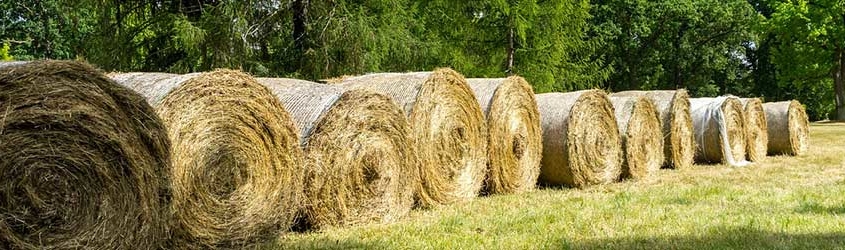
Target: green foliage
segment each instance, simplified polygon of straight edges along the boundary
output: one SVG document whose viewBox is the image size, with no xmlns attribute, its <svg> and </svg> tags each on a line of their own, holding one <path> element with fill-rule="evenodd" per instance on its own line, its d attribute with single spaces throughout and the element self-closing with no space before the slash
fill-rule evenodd
<svg viewBox="0 0 845 250">
<path fill-rule="evenodd" d="M 10 49 L 11 49 L 9 44 L 4 42 L 2 47 L 0 47 L 0 61 L 13 61 L 14 59 L 14 57 L 9 54 Z"/>
</svg>

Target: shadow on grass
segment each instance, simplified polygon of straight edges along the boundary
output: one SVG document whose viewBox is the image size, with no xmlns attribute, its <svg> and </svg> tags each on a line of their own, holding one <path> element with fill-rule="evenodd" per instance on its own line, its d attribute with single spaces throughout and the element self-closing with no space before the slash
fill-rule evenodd
<svg viewBox="0 0 845 250">
<path fill-rule="evenodd" d="M 823 214 L 836 215 L 845 214 L 845 207 L 840 206 L 834 207 L 830 207 L 826 206 L 816 203 L 806 203 L 808 204 L 803 204 L 797 208 L 796 208 L 795 212 L 805 214 Z M 842 247 L 845 248 L 845 246 Z"/>
<path fill-rule="evenodd" d="M 327 250 L 332 249 L 388 249 L 392 247 L 392 246 L 378 242 L 364 242 L 357 239 L 338 239 L 338 240 L 322 238 L 314 239 L 305 239 L 293 241 L 288 241 L 282 238 L 275 242 L 271 243 L 259 248 L 264 250 L 283 249 L 323 249 Z"/>
<path fill-rule="evenodd" d="M 642 238 L 616 238 L 574 243 L 568 243 L 568 240 L 562 240 L 559 249 L 841 249 L 845 248 L 845 232 L 837 233 L 801 234 L 770 232 L 751 229 L 739 228 L 737 229 L 728 229 L 714 230 L 712 234 L 701 236 L 646 237 Z"/>
</svg>

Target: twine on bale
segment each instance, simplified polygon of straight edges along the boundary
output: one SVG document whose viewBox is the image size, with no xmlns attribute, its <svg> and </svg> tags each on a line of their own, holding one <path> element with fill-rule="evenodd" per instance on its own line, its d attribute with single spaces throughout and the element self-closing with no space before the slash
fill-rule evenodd
<svg viewBox="0 0 845 250">
<path fill-rule="evenodd" d="M 542 134 L 535 96 L 532 87 L 521 77 L 513 76 L 508 78 L 490 79 L 466 79 L 473 92 L 487 119 L 488 135 L 488 175 L 485 182 L 485 192 L 497 194 L 520 193 L 534 189 L 540 172 L 539 164 L 542 158 Z"/>
<path fill-rule="evenodd" d="M 389 96 L 403 109 L 412 129 L 411 137 L 420 162 L 420 183 L 414 192 L 419 205 L 426 207 L 469 200 L 478 195 L 486 174 L 487 154 L 486 127 L 481 110 L 463 76 L 450 69 L 438 69 L 432 72 L 372 74 L 347 78 L 339 85 L 347 89 L 366 89 Z"/>
<path fill-rule="evenodd" d="M 271 238 L 292 225 L 300 203 L 304 177 L 302 152 L 292 120 L 279 101 L 263 86 L 246 74 L 230 70 L 217 70 L 212 72 L 183 75 L 152 73 L 131 73 L 115 75 L 114 79 L 146 96 L 166 125 L 172 145 L 173 206 L 178 239 L 183 247 L 196 248 L 209 248 L 213 247 L 236 248 L 243 247 Z"/>
<path fill-rule="evenodd" d="M 719 162 L 734 166 L 743 166 L 748 165 L 745 156 L 746 143 L 745 138 L 744 118 L 742 105 L 738 98 L 731 96 L 711 98 L 690 98 L 690 108 L 692 117 L 696 143 L 698 146 L 696 150 L 696 160 L 707 163 L 714 163 Z"/>
<path fill-rule="evenodd" d="M 85 63 L 69 61 L 36 61 L 0 65 L 0 145 L 0 249 L 155 249 L 168 248 L 168 222 L 170 218 L 169 163 L 169 144 L 163 124 L 143 98 L 130 90 L 115 83 Z"/>
<path fill-rule="evenodd" d="M 756 162 L 762 161 L 766 157 L 768 140 L 768 129 L 765 112 L 763 108 L 762 101 L 758 98 L 741 98 L 740 100 L 743 106 L 744 122 L 746 130 L 745 137 L 746 135 L 747 156 L 749 161 Z"/>
<path fill-rule="evenodd" d="M 763 106 L 766 114 L 768 130 L 768 153 L 771 155 L 783 154 L 792 155 L 803 155 L 807 150 L 809 146 L 809 124 L 807 115 L 804 107 L 796 100 L 791 101 L 764 103 Z"/>
<path fill-rule="evenodd" d="M 360 224 L 373 222 L 378 223 L 394 222 L 407 215 L 413 204 L 413 189 L 419 179 L 419 168 L 409 136 L 411 131 L 403 112 L 389 97 L 365 90 L 344 91 L 341 87 L 310 82 L 301 80 L 277 78 L 259 78 L 258 81 L 267 86 L 279 99 L 292 116 L 300 129 L 301 141 L 307 160 L 305 193 L 307 198 L 304 210 L 306 227 L 317 228 Z"/>
<path fill-rule="evenodd" d="M 650 177 L 659 170 L 664 160 L 663 149 L 663 139 L 659 117 L 656 107 L 652 101 L 648 98 L 642 96 L 640 97 L 610 97 L 615 111 L 615 117 L 619 128 L 624 158 L 623 165 L 623 178 L 644 179 Z"/>
<path fill-rule="evenodd" d="M 611 94 L 612 96 L 619 97 L 628 97 L 645 96 L 652 100 L 655 104 L 658 110 L 663 128 L 664 144 L 664 155 L 666 159 L 663 166 L 679 169 L 690 168 L 693 164 L 695 152 L 695 141 L 693 137 L 692 121 L 690 115 L 690 106 L 688 94 L 686 90 L 681 89 L 679 90 L 639 91 L 625 91 Z"/>
<path fill-rule="evenodd" d="M 577 92 L 540 94 L 536 96 L 541 119 L 541 124 L 543 131 L 543 156 L 541 166 L 540 182 L 551 185 L 561 185 L 580 188 L 601 184 L 611 183 L 619 179 L 622 171 L 622 152 L 619 133 L 615 119 L 612 105 L 606 94 L 599 90 L 586 90 Z"/>
</svg>

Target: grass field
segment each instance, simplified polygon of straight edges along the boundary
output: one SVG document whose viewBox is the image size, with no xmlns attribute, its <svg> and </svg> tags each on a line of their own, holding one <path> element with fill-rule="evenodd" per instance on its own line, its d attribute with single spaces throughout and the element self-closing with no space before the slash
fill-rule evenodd
<svg viewBox="0 0 845 250">
<path fill-rule="evenodd" d="M 283 236 L 269 249 L 304 249 L 308 248 L 331 249 L 369 248 L 458 249 L 532 249 L 536 248 L 567 249 L 845 249 L 845 168 L 843 164 L 845 149 L 845 124 L 813 124 L 811 128 L 811 148 L 807 155 L 799 157 L 769 157 L 766 161 L 742 169 L 720 165 L 699 165 L 682 171 L 662 170 L 654 180 L 643 182 L 625 182 L 582 190 L 568 189 L 541 189 L 528 194 L 482 197 L 468 203 L 427 210 L 416 210 L 407 218 L 395 224 L 332 229 L 311 233 L 296 233 Z"/>
</svg>

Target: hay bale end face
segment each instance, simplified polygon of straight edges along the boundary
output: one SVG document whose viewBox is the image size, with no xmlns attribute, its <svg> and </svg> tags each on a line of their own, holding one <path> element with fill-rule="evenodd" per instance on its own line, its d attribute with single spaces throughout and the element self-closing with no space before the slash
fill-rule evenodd
<svg viewBox="0 0 845 250">
<path fill-rule="evenodd" d="M 488 79 L 468 79 L 467 81 L 474 93 L 487 119 L 488 135 L 488 175 L 485 182 L 485 192 L 496 194 L 521 193 L 535 188 L 540 171 L 540 162 L 542 158 L 542 133 L 537 105 L 532 87 L 521 77 L 513 76 L 508 78 Z"/>
<path fill-rule="evenodd" d="M 115 83 L 87 64 L 69 61 L 39 61 L 30 63 L 3 64 L 0 68 L 0 108 L 5 111 L 0 116 L 0 229 L 0 249 L 70 249 L 83 248 L 106 249 L 155 249 L 168 248 L 170 212 L 169 167 L 169 145 L 164 126 L 151 107 L 136 93 Z"/>
<path fill-rule="evenodd" d="M 300 129 L 301 140 L 307 160 L 305 193 L 306 199 L 304 211 L 306 227 L 321 228 L 328 226 L 342 226 L 369 223 L 384 223 L 393 222 L 407 215 L 413 205 L 413 189 L 419 180 L 419 165 L 409 137 L 411 131 L 403 112 L 389 97 L 365 90 L 344 90 L 339 86 L 320 84 L 301 80 L 277 78 L 259 78 L 258 81 L 267 86 L 279 99 L 292 116 Z"/>
<path fill-rule="evenodd" d="M 696 160 L 705 163 L 723 163 L 734 166 L 743 166 L 747 164 L 745 156 L 746 143 L 745 134 L 743 109 L 742 105 L 738 98 L 731 96 L 726 97 L 708 98 L 694 98 L 690 99 L 690 108 L 692 116 L 696 143 L 698 146 L 696 152 Z"/>
<path fill-rule="evenodd" d="M 690 168 L 693 164 L 695 152 L 695 142 L 693 135 L 692 123 L 690 115 L 690 109 L 689 96 L 686 90 L 681 89 L 679 90 L 641 91 L 625 91 L 611 94 L 612 96 L 619 97 L 630 97 L 645 96 L 652 100 L 655 104 L 658 110 L 663 129 L 664 143 L 664 155 L 666 159 L 663 166 L 679 169 Z"/>
<path fill-rule="evenodd" d="M 421 166 L 419 187 L 415 191 L 419 204 L 426 207 L 469 200 L 477 196 L 481 188 L 486 173 L 487 157 L 487 147 L 486 127 L 481 110 L 472 92 L 463 76 L 450 69 L 439 69 L 432 72 L 402 73 L 385 73 L 346 78 L 340 85 L 347 89 L 364 89 L 387 95 L 404 110 L 412 130 L 411 135 Z"/>
<path fill-rule="evenodd" d="M 768 153 L 771 155 L 785 154 L 792 155 L 803 155 L 809 147 L 809 126 L 808 117 L 804 108 L 798 101 L 793 100 L 791 101 L 764 103 L 763 108 L 766 114 L 768 130 Z"/>
<path fill-rule="evenodd" d="M 246 74 L 230 70 L 217 70 L 212 72 L 182 75 L 147 73 L 128 73 L 113 76 L 118 82 L 135 90 L 146 96 L 166 125 L 172 145 L 173 206 L 176 224 L 174 234 L 182 245 L 199 248 L 222 247 L 243 247 L 272 238 L 292 225 L 300 204 L 304 177 L 302 152 L 292 120 L 279 101 L 263 86 Z"/>
<path fill-rule="evenodd" d="M 619 133 L 615 119 L 612 105 L 606 94 L 599 90 L 587 90 L 578 92 L 540 94 L 536 95 L 543 133 L 543 156 L 541 166 L 540 182 L 550 185 L 561 185 L 580 188 L 601 184 L 611 183 L 619 179 L 622 171 L 622 152 Z"/>
<path fill-rule="evenodd" d="M 623 165 L 623 178 L 643 179 L 647 178 L 655 174 L 660 168 L 664 161 L 663 148 L 663 138 L 659 116 L 657 109 L 653 102 L 649 98 L 641 96 L 642 97 L 610 97 L 615 111 L 615 116 L 620 133 L 624 158 Z"/>
<path fill-rule="evenodd" d="M 742 98 L 741 100 L 744 109 L 743 112 L 745 117 L 744 122 L 746 130 L 747 157 L 749 161 L 756 162 L 764 160 L 767 154 L 768 136 L 768 127 L 765 112 L 763 108 L 762 101 L 758 98 Z"/>
</svg>

